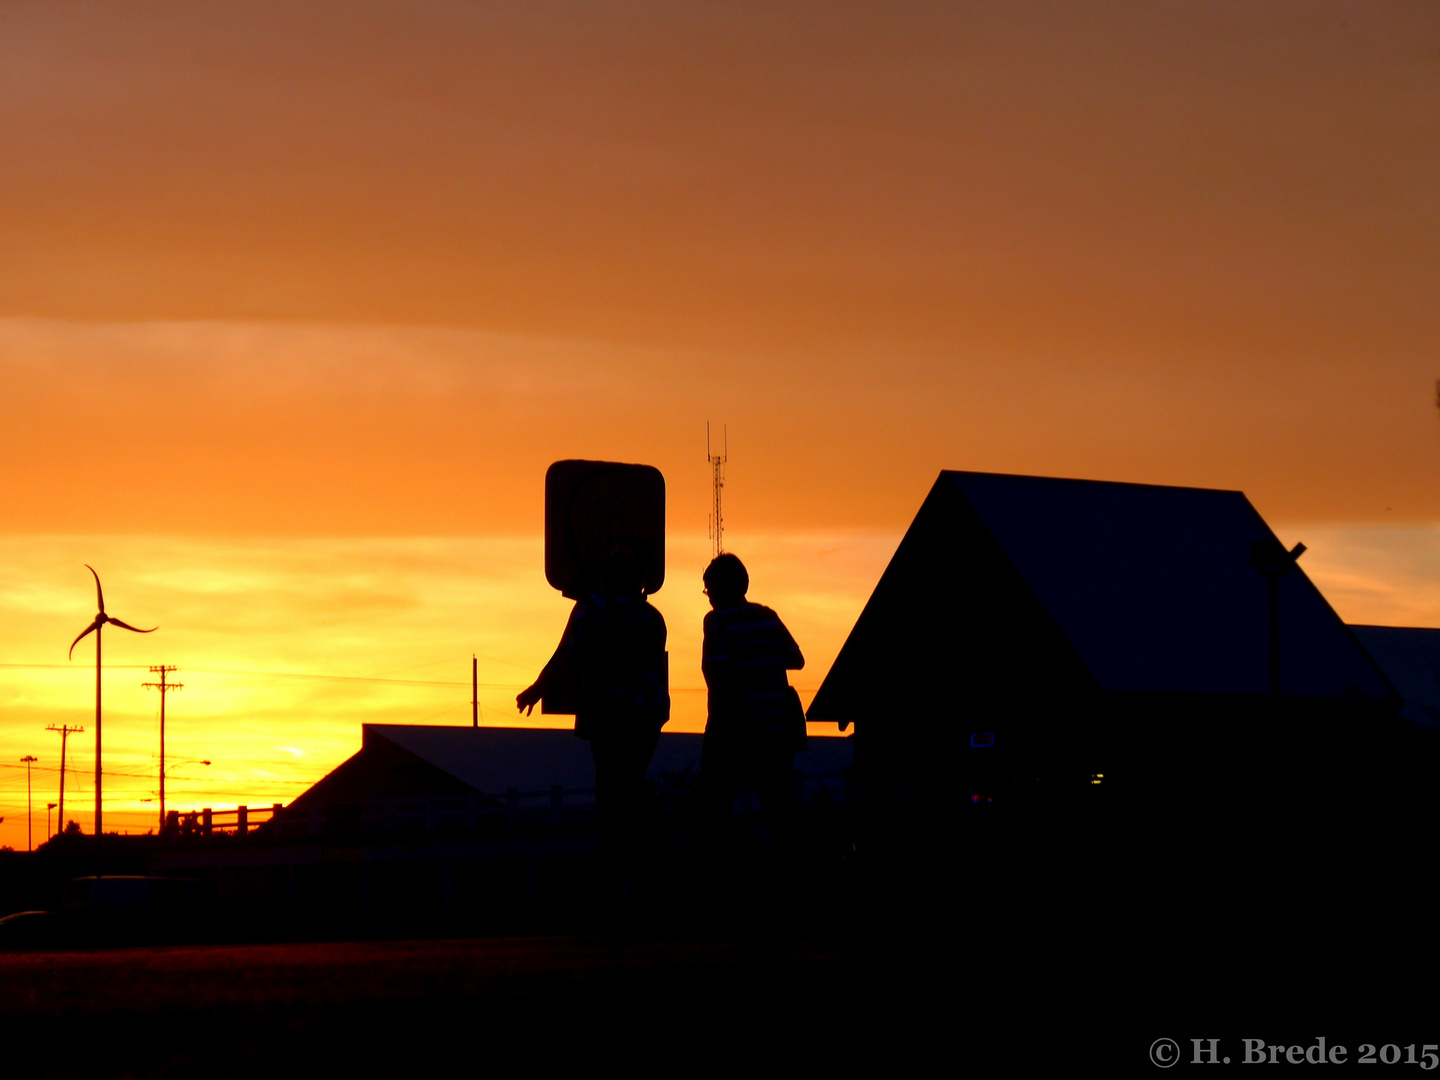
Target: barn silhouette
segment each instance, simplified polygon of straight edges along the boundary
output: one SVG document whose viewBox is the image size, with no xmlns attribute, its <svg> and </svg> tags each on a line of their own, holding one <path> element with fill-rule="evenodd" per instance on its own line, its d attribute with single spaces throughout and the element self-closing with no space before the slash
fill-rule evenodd
<svg viewBox="0 0 1440 1080">
<path fill-rule="evenodd" d="M 1426 735 L 1399 715 L 1402 696 L 1242 493 L 1234 491 L 947 471 L 933 485 L 813 701 L 807 718 L 856 728 L 856 768 L 865 824 L 871 841 L 953 852 L 988 843 L 1091 857 L 1098 848 L 1180 866 L 1261 858 L 1276 843 L 1289 850 L 1374 840 L 1380 821 L 1409 820 L 1429 809 L 1392 807 L 1396 792 L 1430 786 L 1424 778 L 1400 782 L 1434 754 Z"/>
</svg>

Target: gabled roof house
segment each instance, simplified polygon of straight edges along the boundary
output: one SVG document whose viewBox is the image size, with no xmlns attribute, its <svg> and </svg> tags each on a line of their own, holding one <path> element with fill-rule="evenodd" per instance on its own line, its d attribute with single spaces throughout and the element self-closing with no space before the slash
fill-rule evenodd
<svg viewBox="0 0 1440 1080">
<path fill-rule="evenodd" d="M 857 726 L 857 767 L 867 818 L 888 823 L 960 819 L 1004 804 L 1051 805 L 1055 799 L 1093 800 L 1120 790 L 1133 802 L 1244 772 L 1250 791 L 1273 783 L 1289 766 L 1326 753 L 1393 714 L 1402 701 L 1389 679 L 1327 602 L 1242 492 L 948 471 L 940 474 L 872 594 L 808 711 L 808 719 Z"/>
</svg>

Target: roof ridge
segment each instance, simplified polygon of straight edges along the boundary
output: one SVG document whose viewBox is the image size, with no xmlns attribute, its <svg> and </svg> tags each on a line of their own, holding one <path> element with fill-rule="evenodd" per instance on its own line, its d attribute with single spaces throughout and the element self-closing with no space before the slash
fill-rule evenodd
<svg viewBox="0 0 1440 1080">
<path fill-rule="evenodd" d="M 998 479 L 1081 485 L 1090 485 L 1171 491 L 1181 491 L 1236 495 L 1249 499 L 1242 489 L 1154 483 L 1074 477 L 1063 477 L 970 470 L 941 469 L 940 477 L 980 477 Z"/>
</svg>

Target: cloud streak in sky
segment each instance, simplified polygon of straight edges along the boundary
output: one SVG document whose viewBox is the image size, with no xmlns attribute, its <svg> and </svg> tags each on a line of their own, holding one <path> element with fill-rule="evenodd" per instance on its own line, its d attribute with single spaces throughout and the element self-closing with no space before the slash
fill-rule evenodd
<svg viewBox="0 0 1440 1080">
<path fill-rule="evenodd" d="M 1015 359 L 973 352 L 954 366 L 837 354 L 824 361 L 770 352 L 737 354 L 430 327 L 216 322 L 84 322 L 0 318 L 0 391 L 14 406 L 0 434 L 10 496 L 0 508 L 0 529 L 10 532 L 192 533 L 210 535 L 485 535 L 539 532 L 543 471 L 564 456 L 647 461 L 666 473 L 674 527 L 704 527 L 709 477 L 700 450 L 705 420 L 728 424 L 732 440 L 730 507 L 735 527 L 757 530 L 902 529 L 941 467 L 1245 489 L 1268 516 L 1305 520 L 1425 520 L 1440 512 L 1440 444 L 1428 381 L 1420 369 L 1318 368 L 1302 381 L 1259 365 L 1244 373 L 1166 366 L 1076 372 L 1058 357 Z"/>
</svg>

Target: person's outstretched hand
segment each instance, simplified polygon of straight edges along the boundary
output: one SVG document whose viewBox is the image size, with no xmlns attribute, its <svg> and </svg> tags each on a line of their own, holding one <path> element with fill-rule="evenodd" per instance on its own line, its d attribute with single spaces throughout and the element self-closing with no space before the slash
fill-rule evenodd
<svg viewBox="0 0 1440 1080">
<path fill-rule="evenodd" d="M 517 695 L 516 702 L 518 711 L 525 713 L 527 716 L 533 714 L 534 705 L 541 700 L 542 695 L 538 681 Z"/>
</svg>

